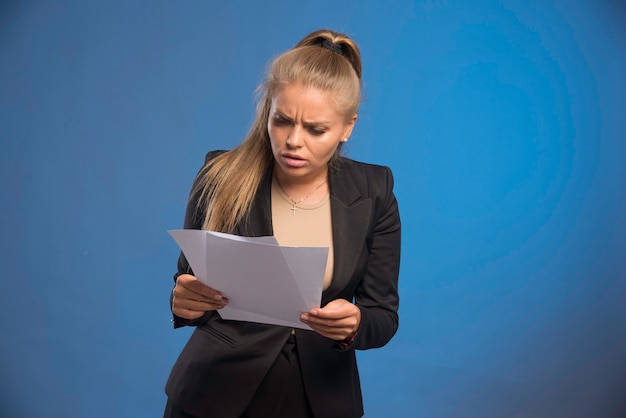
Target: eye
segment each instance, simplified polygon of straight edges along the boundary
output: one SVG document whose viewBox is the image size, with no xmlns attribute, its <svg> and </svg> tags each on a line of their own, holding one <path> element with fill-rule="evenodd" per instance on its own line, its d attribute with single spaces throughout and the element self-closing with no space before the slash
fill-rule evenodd
<svg viewBox="0 0 626 418">
<path fill-rule="evenodd" d="M 272 119 L 273 124 L 279 126 L 283 126 L 291 124 L 291 121 L 281 115 L 275 115 Z"/>
<path fill-rule="evenodd" d="M 311 134 L 316 136 L 320 136 L 326 133 L 326 129 L 318 127 L 309 127 L 308 129 Z"/>
<path fill-rule="evenodd" d="M 312 135 L 318 136 L 323 135 L 326 133 L 327 129 L 321 126 L 313 125 L 309 125 L 311 126 L 307 126 L 307 129 L 311 134 Z"/>
</svg>

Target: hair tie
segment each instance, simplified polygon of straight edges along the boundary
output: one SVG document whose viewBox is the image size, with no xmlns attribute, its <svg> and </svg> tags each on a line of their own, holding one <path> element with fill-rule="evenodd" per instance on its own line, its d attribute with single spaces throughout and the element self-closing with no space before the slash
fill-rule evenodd
<svg viewBox="0 0 626 418">
<path fill-rule="evenodd" d="M 343 49 L 342 45 L 336 44 L 332 42 L 325 38 L 320 37 L 315 43 L 316 44 L 323 48 L 329 49 L 330 50 L 340 55 L 344 56 Z"/>
</svg>

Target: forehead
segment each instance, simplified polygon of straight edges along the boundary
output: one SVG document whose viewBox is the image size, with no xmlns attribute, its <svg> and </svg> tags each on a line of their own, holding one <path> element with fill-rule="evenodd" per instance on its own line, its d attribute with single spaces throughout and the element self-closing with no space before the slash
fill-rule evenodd
<svg viewBox="0 0 626 418">
<path fill-rule="evenodd" d="M 300 116 L 307 118 L 317 118 L 330 119 L 341 118 L 344 116 L 338 111 L 335 98 L 333 93 L 328 91 L 309 86 L 305 86 L 301 84 L 288 84 L 278 89 L 272 98 L 272 110 L 294 117 Z"/>
</svg>

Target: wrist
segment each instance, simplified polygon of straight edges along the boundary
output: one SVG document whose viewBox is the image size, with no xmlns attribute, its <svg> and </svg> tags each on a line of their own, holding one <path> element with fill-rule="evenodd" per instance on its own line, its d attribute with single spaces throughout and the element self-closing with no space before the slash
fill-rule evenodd
<svg viewBox="0 0 626 418">
<path fill-rule="evenodd" d="M 354 333 L 343 340 L 339 341 L 339 343 L 344 347 L 342 348 L 347 348 L 351 346 L 355 339 L 357 334 L 356 330 Z"/>
</svg>

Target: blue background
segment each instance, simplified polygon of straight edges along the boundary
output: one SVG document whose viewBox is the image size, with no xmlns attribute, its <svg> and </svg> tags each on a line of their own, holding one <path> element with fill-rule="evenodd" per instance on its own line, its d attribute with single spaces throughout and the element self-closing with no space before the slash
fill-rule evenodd
<svg viewBox="0 0 626 418">
<path fill-rule="evenodd" d="M 401 269 L 401 327 L 393 342 L 381 349 L 359 353 L 367 417 L 626 417 L 626 6 L 621 1 L 332 1 L 274 2 L 144 1 L 89 2 L 4 0 L 0 5 L 0 255 L 2 259 L 0 341 L 0 416 L 17 417 L 155 417 L 163 414 L 165 378 L 191 330 L 171 330 L 168 302 L 178 249 L 165 230 L 181 228 L 188 188 L 208 149 L 230 148 L 240 141 L 253 120 L 253 93 L 269 60 L 312 30 L 326 26 L 352 35 L 361 45 L 364 62 L 365 100 L 346 154 L 354 158 L 393 167 L 403 221 L 403 259 Z"/>
</svg>

